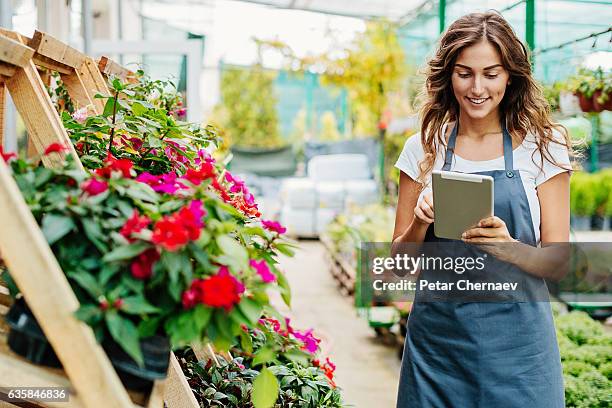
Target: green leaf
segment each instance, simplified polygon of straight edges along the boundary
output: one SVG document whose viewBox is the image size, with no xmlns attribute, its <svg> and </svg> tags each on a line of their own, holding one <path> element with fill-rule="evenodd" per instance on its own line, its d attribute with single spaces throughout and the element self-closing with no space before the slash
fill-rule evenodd
<svg viewBox="0 0 612 408">
<path fill-rule="evenodd" d="M 275 351 L 271 348 L 267 347 L 261 347 L 254 355 L 254 357 L 252 362 L 252 366 L 256 366 L 262 364 L 268 363 L 274 359 L 276 355 Z"/>
<path fill-rule="evenodd" d="M 216 238 L 217 244 L 225 254 L 233 258 L 234 258 L 245 270 L 248 264 L 248 254 L 245 248 L 238 243 L 235 239 L 227 235 L 221 235 Z"/>
<path fill-rule="evenodd" d="M 156 148 L 161 148 L 162 146 L 162 142 L 159 137 L 155 135 L 149 134 L 147 137 L 147 141 L 149 145 L 149 147 Z"/>
<path fill-rule="evenodd" d="M 120 345 L 122 349 L 136 361 L 138 365 L 142 367 L 144 364 L 142 353 L 140 348 L 138 331 L 135 325 L 129 320 L 120 316 L 116 311 L 112 310 L 105 313 L 105 320 L 110 333 L 113 339 Z"/>
<path fill-rule="evenodd" d="M 139 336 L 142 338 L 153 336 L 157 331 L 161 322 L 163 317 L 159 316 L 156 317 L 148 316 L 148 318 L 144 319 L 139 323 L 138 328 Z"/>
<path fill-rule="evenodd" d="M 262 310 L 262 306 L 257 302 L 247 297 L 243 297 L 238 305 L 238 309 L 247 317 L 251 324 L 255 324 L 261 316 Z"/>
<path fill-rule="evenodd" d="M 160 259 L 165 268 L 167 269 L 171 282 L 178 282 L 180 273 L 183 263 L 183 255 L 177 252 L 163 251 Z"/>
<path fill-rule="evenodd" d="M 253 351 L 253 344 L 252 339 L 249 333 L 246 332 L 241 330 L 240 335 L 240 341 L 241 349 L 247 353 L 252 353 Z"/>
<path fill-rule="evenodd" d="M 124 260 L 133 258 L 143 252 L 150 247 L 150 243 L 140 242 L 121 246 L 116 248 L 112 251 L 106 254 L 102 259 L 105 262 L 111 262 Z"/>
<path fill-rule="evenodd" d="M 277 271 L 276 275 L 278 284 L 281 289 L 281 296 L 283 300 L 288 307 L 291 307 L 291 289 L 289 283 L 287 279 L 282 271 Z"/>
<path fill-rule="evenodd" d="M 120 308 L 123 312 L 131 314 L 146 314 L 157 313 L 161 310 L 157 308 L 149 303 L 141 296 L 131 296 L 129 297 L 123 298 L 123 306 Z"/>
<path fill-rule="evenodd" d="M 279 389 L 278 381 L 274 375 L 269 369 L 263 368 L 253 382 L 253 386 L 251 400 L 255 408 L 269 408 L 273 407 L 278 397 Z"/>
<path fill-rule="evenodd" d="M 129 187 L 126 191 L 126 194 L 130 197 L 134 199 L 152 203 L 156 203 L 159 199 L 159 195 L 149 186 L 146 184 L 136 182 L 138 183 L 131 183 Z"/>
<path fill-rule="evenodd" d="M 101 296 L 103 292 L 95 278 L 87 272 L 76 272 L 69 275 L 72 280 L 76 281 L 78 285 L 82 287 L 94 300 Z"/>
<path fill-rule="evenodd" d="M 212 315 L 212 309 L 201 304 L 196 306 L 193 310 L 194 320 L 198 332 L 202 332 L 208 324 Z"/>
<path fill-rule="evenodd" d="M 73 229 L 76 227 L 72 218 L 66 216 L 62 216 L 53 214 L 46 214 L 42 220 L 42 231 L 49 245 L 51 245 L 69 233 Z"/>
<path fill-rule="evenodd" d="M 107 99 L 103 112 L 103 116 L 108 117 L 112 116 L 115 108 L 115 101 L 113 97 L 111 97 Z"/>
<path fill-rule="evenodd" d="M 308 366 L 310 358 L 311 355 L 303 351 L 295 349 L 291 349 L 286 352 L 282 354 L 288 359 L 304 366 Z"/>
<path fill-rule="evenodd" d="M 274 245 L 275 248 L 282 253 L 287 256 L 292 257 L 296 254 L 295 253 L 292 249 L 293 246 L 287 244 L 278 243 Z"/>
<path fill-rule="evenodd" d="M 90 305 L 82 304 L 79 308 L 75 313 L 75 317 L 80 320 L 90 325 L 94 324 L 102 319 L 103 315 L 102 310 L 98 306 L 89 304 Z"/>
<path fill-rule="evenodd" d="M 141 116 L 145 114 L 148 110 L 148 109 L 139 102 L 134 102 L 131 107 L 132 111 L 133 112 L 135 116 Z"/>
</svg>

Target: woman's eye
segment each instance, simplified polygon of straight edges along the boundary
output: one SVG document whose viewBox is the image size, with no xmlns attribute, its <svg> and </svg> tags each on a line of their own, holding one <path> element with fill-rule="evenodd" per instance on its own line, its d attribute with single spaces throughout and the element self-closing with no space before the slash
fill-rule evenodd
<svg viewBox="0 0 612 408">
<path fill-rule="evenodd" d="M 486 75 L 487 78 L 492 79 L 496 78 L 499 75 L 495 74 L 488 74 L 490 75 Z"/>
<path fill-rule="evenodd" d="M 467 78 L 471 75 L 467 73 L 458 73 L 458 76 L 461 78 Z"/>
</svg>

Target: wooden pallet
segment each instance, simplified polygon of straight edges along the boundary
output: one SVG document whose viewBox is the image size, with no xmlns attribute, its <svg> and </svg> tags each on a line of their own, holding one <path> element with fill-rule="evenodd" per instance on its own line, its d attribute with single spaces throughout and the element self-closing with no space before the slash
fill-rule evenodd
<svg viewBox="0 0 612 408">
<path fill-rule="evenodd" d="M 10 352 L 0 336 L 0 387 L 35 386 L 58 387 L 70 387 L 70 402 L 37 404 L 38 406 L 85 407 L 134 407 L 134 403 L 123 386 L 104 351 L 96 341 L 91 328 L 74 317 L 74 313 L 78 308 L 78 301 L 4 162 L 0 159 L 0 218 L 4 221 L 0 232 L 0 252 L 5 263 L 61 362 L 65 370 L 52 370 L 34 365 Z M 26 39 L 16 33 L 1 29 L 0 34 L 0 102 L 4 101 L 4 91 L 10 93 L 39 154 L 51 143 L 59 141 L 69 149 L 63 155 L 72 155 L 81 169 L 83 168 L 38 73 L 33 58 L 38 54 L 38 62 L 61 69 L 71 66 L 72 72 L 61 75 L 70 75 L 80 80 L 74 83 L 73 94 L 91 98 L 91 93 L 103 91 L 102 85 L 106 86 L 97 66 L 90 57 L 85 58 L 78 69 L 71 65 L 77 65 L 78 55 L 68 47 L 42 33 L 36 33 L 32 40 L 38 51 L 25 45 Z M 199 407 L 174 355 L 172 353 L 167 380 L 155 382 L 152 392 L 147 396 L 132 395 L 138 406 L 180 408 Z M 61 165 L 61 155 L 51 155 L 42 157 L 44 165 L 51 167 Z M 96 72 L 98 79 L 92 80 L 96 87 L 88 87 L 87 72 L 93 77 Z M 0 119 L 4 110 L 3 102 L 0 106 Z"/>
<path fill-rule="evenodd" d="M 340 255 L 333 250 L 333 245 L 329 237 L 323 234 L 321 234 L 319 239 L 326 249 L 326 258 L 332 275 L 337 282 L 342 293 L 348 296 L 353 296 L 355 291 L 356 277 L 357 276 L 355 268 Z"/>
<path fill-rule="evenodd" d="M 131 83 L 138 83 L 138 79 L 135 73 L 130 70 L 125 68 L 112 60 L 106 56 L 102 56 L 98 61 L 98 67 L 101 73 L 107 78 L 113 76 L 118 77 L 121 81 Z"/>
</svg>

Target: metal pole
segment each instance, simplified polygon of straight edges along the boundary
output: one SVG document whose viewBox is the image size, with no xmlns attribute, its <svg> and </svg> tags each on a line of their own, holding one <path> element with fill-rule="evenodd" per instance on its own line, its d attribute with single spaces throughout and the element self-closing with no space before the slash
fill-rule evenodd
<svg viewBox="0 0 612 408">
<path fill-rule="evenodd" d="M 81 20 L 83 37 L 83 53 L 90 55 L 91 51 L 93 23 L 93 17 L 91 4 L 91 0 L 82 0 Z"/>
<path fill-rule="evenodd" d="M 446 0 L 439 0 L 439 32 L 442 33 L 444 32 L 445 28 L 446 6 Z"/>
<path fill-rule="evenodd" d="M 599 137 L 600 117 L 599 113 L 590 113 L 588 114 L 591 124 L 591 136 L 590 159 L 590 171 L 593 172 L 597 171 L 599 166 L 598 165 L 599 160 L 598 153 Z"/>
<path fill-rule="evenodd" d="M 0 108 L 4 108 L 4 140 L 2 140 L 2 135 L 0 135 L 0 143 L 3 147 L 5 151 L 17 152 L 18 148 L 16 128 L 16 111 L 15 106 L 8 92 L 5 87 L 5 106 Z M 13 13 L 11 1 L 0 1 L 0 24 L 3 28 L 12 29 L 12 19 Z"/>
<path fill-rule="evenodd" d="M 526 0 L 526 41 L 529 47 L 533 51 L 535 48 L 535 0 Z"/>
</svg>

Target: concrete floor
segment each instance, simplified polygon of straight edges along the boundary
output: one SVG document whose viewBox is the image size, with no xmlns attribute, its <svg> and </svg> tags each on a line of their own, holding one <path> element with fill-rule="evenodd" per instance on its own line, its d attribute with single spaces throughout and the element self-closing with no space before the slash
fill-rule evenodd
<svg viewBox="0 0 612 408">
<path fill-rule="evenodd" d="M 280 307 L 292 320 L 292 326 L 301 329 L 313 328 L 315 334 L 322 339 L 321 346 L 324 356 L 328 356 L 337 365 L 336 374 L 336 382 L 342 391 L 346 403 L 357 408 L 391 408 L 395 407 L 400 365 L 396 348 L 383 345 L 364 319 L 358 316 L 350 298 L 340 293 L 329 271 L 324 257 L 325 249 L 318 241 L 300 241 L 295 257 L 281 259 L 280 267 L 286 274 L 293 292 L 292 310 Z"/>
</svg>

